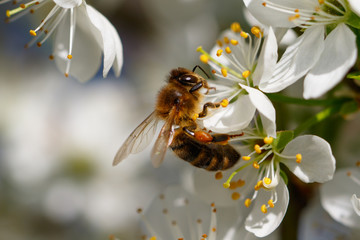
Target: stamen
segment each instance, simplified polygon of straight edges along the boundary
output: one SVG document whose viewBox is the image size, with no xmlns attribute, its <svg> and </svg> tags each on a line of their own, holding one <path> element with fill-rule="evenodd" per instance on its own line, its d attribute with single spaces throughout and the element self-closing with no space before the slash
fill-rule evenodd
<svg viewBox="0 0 360 240">
<path fill-rule="evenodd" d="M 222 49 L 218 49 L 216 55 L 219 57 L 222 55 L 223 51 Z"/>
<path fill-rule="evenodd" d="M 31 30 L 29 31 L 30 35 L 35 36 L 37 36 L 36 32 L 33 30 Z"/>
<path fill-rule="evenodd" d="M 222 40 L 217 40 L 217 43 L 219 47 L 222 47 L 223 45 L 224 44 L 220 41 Z"/>
<path fill-rule="evenodd" d="M 259 27 L 255 26 L 251 28 L 251 32 L 258 38 L 260 38 L 262 35 L 262 33 Z"/>
<path fill-rule="evenodd" d="M 206 64 L 208 64 L 209 59 L 208 56 L 207 56 L 203 54 L 201 55 L 200 56 L 200 61 Z"/>
<path fill-rule="evenodd" d="M 302 159 L 302 155 L 299 153 L 300 154 L 296 154 L 296 161 L 297 163 L 301 163 Z"/>
<path fill-rule="evenodd" d="M 251 203 L 251 199 L 249 198 L 247 198 L 244 203 L 246 207 L 250 207 Z"/>
<path fill-rule="evenodd" d="M 274 204 L 272 199 L 269 199 L 268 204 L 271 208 L 274 208 Z"/>
<path fill-rule="evenodd" d="M 238 44 L 238 40 L 232 39 L 231 38 L 230 43 L 233 45 L 237 45 Z"/>
<path fill-rule="evenodd" d="M 264 203 L 261 207 L 261 211 L 264 213 L 267 213 L 267 209 L 265 204 Z"/>
<path fill-rule="evenodd" d="M 229 38 L 225 36 L 224 39 L 225 44 L 229 44 L 230 42 Z"/>
<path fill-rule="evenodd" d="M 227 46 L 225 49 L 225 52 L 229 54 L 232 52 L 230 48 L 230 47 Z"/>
<path fill-rule="evenodd" d="M 223 99 L 220 104 L 222 107 L 227 107 L 229 104 L 229 100 L 227 99 Z"/>
<path fill-rule="evenodd" d="M 149 240 L 156 240 L 157 239 L 156 236 L 152 236 Z"/>
<path fill-rule="evenodd" d="M 243 156 L 242 159 L 246 161 L 248 161 L 252 158 L 249 156 Z"/>
<path fill-rule="evenodd" d="M 238 200 L 240 198 L 240 194 L 238 192 L 234 192 L 234 194 L 233 192 L 231 198 L 234 200 Z"/>
<path fill-rule="evenodd" d="M 218 180 L 222 179 L 223 177 L 222 171 L 221 173 L 220 171 L 215 174 L 215 179 Z"/>
<path fill-rule="evenodd" d="M 240 36 L 244 38 L 244 39 L 248 38 L 248 34 L 245 32 L 241 31 L 240 34 Z"/>
<path fill-rule="evenodd" d="M 256 153 L 261 154 L 262 151 L 260 146 L 257 144 L 254 146 L 254 151 L 255 149 Z"/>
<path fill-rule="evenodd" d="M 254 164 L 252 165 L 255 169 L 259 169 L 260 167 L 260 166 L 256 161 L 252 163 Z"/>
<path fill-rule="evenodd" d="M 70 61 L 73 57 L 72 56 L 72 55 L 69 54 L 67 57 Z"/>
<path fill-rule="evenodd" d="M 233 32 L 238 33 L 241 31 L 241 27 L 239 23 L 237 22 L 233 22 L 235 23 L 232 23 L 230 27 Z"/>
<path fill-rule="evenodd" d="M 254 187 L 254 190 L 258 191 L 262 186 L 263 188 L 263 181 L 261 180 L 260 179 Z"/>
<path fill-rule="evenodd" d="M 227 77 L 228 73 L 227 75 L 227 69 L 223 68 L 222 67 L 221 72 L 224 77 Z"/>
<path fill-rule="evenodd" d="M 266 185 L 270 185 L 272 181 L 270 178 L 266 177 L 264 177 L 263 181 Z"/>
<path fill-rule="evenodd" d="M 223 183 L 223 187 L 227 189 L 228 188 L 232 185 L 228 182 L 224 182 L 226 183 Z"/>
<path fill-rule="evenodd" d="M 244 78 L 248 78 L 251 72 L 248 70 L 247 70 L 243 72 L 242 75 Z"/>
<path fill-rule="evenodd" d="M 264 139 L 264 143 L 267 144 L 271 144 L 272 143 L 274 139 L 271 137 L 265 137 Z"/>
</svg>

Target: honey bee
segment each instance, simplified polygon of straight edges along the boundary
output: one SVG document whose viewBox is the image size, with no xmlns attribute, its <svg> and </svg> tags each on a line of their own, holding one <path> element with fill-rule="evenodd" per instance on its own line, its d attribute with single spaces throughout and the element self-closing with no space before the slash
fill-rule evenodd
<svg viewBox="0 0 360 240">
<path fill-rule="evenodd" d="M 216 134 L 211 134 L 207 131 L 201 130 L 196 122 L 196 118 L 206 117 L 208 108 L 219 108 L 222 104 L 209 102 L 201 106 L 204 95 L 199 89 L 203 88 L 207 89 L 206 94 L 212 89 L 204 78 L 194 72 L 198 68 L 205 72 L 200 66 L 196 65 L 192 71 L 181 67 L 171 70 L 167 83 L 158 93 L 155 109 L 130 135 L 118 151 L 113 162 L 113 166 L 115 166 L 130 154 L 142 151 L 150 142 L 155 134 L 157 124 L 161 119 L 165 122 L 160 131 L 152 150 L 151 155 L 152 162 L 154 167 L 158 167 L 163 161 L 168 147 L 170 147 L 177 156 L 197 167 L 211 171 L 224 170 L 233 166 L 240 159 L 240 154 L 231 146 L 227 143 L 230 139 L 240 135 Z"/>
</svg>

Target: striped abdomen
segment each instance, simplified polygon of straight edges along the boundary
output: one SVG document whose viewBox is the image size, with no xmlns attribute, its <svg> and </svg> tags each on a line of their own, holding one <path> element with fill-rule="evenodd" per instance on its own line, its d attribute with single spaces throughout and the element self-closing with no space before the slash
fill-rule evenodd
<svg viewBox="0 0 360 240">
<path fill-rule="evenodd" d="M 236 164 L 240 157 L 240 154 L 232 147 L 228 144 L 223 144 L 211 142 L 207 143 L 200 142 L 193 137 L 188 135 L 181 130 L 176 130 L 175 135 L 171 144 L 170 145 L 171 148 L 177 156 L 186 161 L 190 163 L 196 167 L 203 168 L 209 171 L 225 170 L 231 167 Z"/>
</svg>

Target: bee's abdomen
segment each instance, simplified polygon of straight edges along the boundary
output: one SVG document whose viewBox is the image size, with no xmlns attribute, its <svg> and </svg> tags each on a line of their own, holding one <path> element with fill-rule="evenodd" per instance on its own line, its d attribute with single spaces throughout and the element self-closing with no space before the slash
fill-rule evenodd
<svg viewBox="0 0 360 240">
<path fill-rule="evenodd" d="M 240 157 L 240 155 L 233 147 L 228 144 L 224 145 L 217 143 L 203 143 L 198 141 L 192 137 L 183 132 L 178 132 L 175 136 L 170 146 L 176 155 L 182 159 L 190 163 L 196 167 L 203 168 L 210 171 L 224 170 L 229 168 L 236 164 Z"/>
</svg>

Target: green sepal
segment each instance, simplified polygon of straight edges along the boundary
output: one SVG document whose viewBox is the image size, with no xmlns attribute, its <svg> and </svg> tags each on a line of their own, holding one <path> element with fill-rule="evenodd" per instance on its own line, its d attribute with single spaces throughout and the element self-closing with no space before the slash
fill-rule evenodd
<svg viewBox="0 0 360 240">
<path fill-rule="evenodd" d="M 288 179 L 287 175 L 284 171 L 280 169 L 280 176 L 284 181 L 287 186 L 288 184 Z"/>
<path fill-rule="evenodd" d="M 355 28 L 360 29 L 360 17 L 354 13 L 352 12 L 351 11 L 348 15 L 348 17 L 346 23 L 347 24 Z"/>
<path fill-rule="evenodd" d="M 360 72 L 356 71 L 358 72 L 353 72 L 348 74 L 346 77 L 350 79 L 360 80 Z"/>
<path fill-rule="evenodd" d="M 344 116 L 354 113 L 358 111 L 359 107 L 358 103 L 354 100 L 352 101 L 346 102 L 343 104 L 342 105 L 340 110 L 340 114 L 343 116 Z"/>
<path fill-rule="evenodd" d="M 277 136 L 274 140 L 272 144 L 274 150 L 278 152 L 280 152 L 294 137 L 294 131 L 288 130 L 284 131 L 279 131 L 277 132 Z"/>
</svg>

